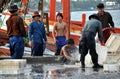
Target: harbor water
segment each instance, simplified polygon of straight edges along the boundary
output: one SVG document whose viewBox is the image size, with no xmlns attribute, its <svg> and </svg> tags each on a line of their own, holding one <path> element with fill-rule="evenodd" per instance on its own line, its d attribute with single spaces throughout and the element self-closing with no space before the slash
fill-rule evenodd
<svg viewBox="0 0 120 79">
<path fill-rule="evenodd" d="M 71 12 L 71 20 L 74 20 L 81 21 L 81 16 L 83 13 L 86 14 L 86 22 L 88 19 L 89 15 L 90 15 L 98 12 L 96 11 L 74 11 L 76 12 Z M 120 27 L 120 15 L 119 17 L 120 10 L 104 10 L 110 13 L 113 19 L 115 26 L 116 27 Z"/>
<path fill-rule="evenodd" d="M 96 13 L 98 12 L 96 11 L 74 11 L 76 12 L 71 12 L 71 20 L 80 21 L 81 21 L 82 17 L 81 17 L 84 12 L 86 15 L 86 22 L 88 19 L 89 15 Z M 118 15 L 120 12 L 120 10 L 105 10 L 108 11 L 110 13 L 113 19 L 115 26 L 116 27 L 118 27 L 119 29 L 120 25 L 120 16 Z M 3 15 L 1 18 L 3 22 L 2 27 L 2 29 L 6 29 L 6 21 L 8 17 L 8 16 Z M 31 15 L 27 15 L 26 14 L 27 18 L 31 17 Z"/>
</svg>

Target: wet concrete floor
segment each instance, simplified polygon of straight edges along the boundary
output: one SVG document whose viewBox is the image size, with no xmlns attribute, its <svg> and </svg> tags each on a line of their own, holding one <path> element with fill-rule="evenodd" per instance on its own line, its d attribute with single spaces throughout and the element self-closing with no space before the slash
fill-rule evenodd
<svg viewBox="0 0 120 79">
<path fill-rule="evenodd" d="M 120 72 L 103 72 L 103 69 L 94 69 L 90 67 L 88 67 L 84 69 L 78 66 L 67 65 L 53 64 L 33 64 L 35 65 L 29 64 L 31 65 L 26 65 L 28 66 L 24 69 L 23 70 L 24 74 L 14 75 L 0 75 L 0 79 L 120 79 Z"/>
<path fill-rule="evenodd" d="M 104 72 L 103 69 L 93 69 L 92 66 L 89 66 L 85 68 L 84 69 L 79 66 L 73 65 L 64 65 L 59 63 L 61 62 L 58 62 L 58 58 L 56 57 L 24 57 L 24 59 L 27 59 L 27 67 L 21 71 L 23 71 L 23 73 L 22 74 L 16 75 L 0 75 L 0 79 L 120 79 L 120 71 L 118 72 Z M 99 59 L 99 63 L 101 63 L 102 64 L 106 59 L 107 54 L 105 49 L 107 48 L 103 48 L 103 50 L 100 49 L 102 48 L 98 46 L 96 47 L 100 50 L 96 50 L 98 51 Z M 86 58 L 86 62 L 87 60 L 86 64 L 87 64 L 91 63 L 90 56 L 89 56 L 87 57 Z M 6 59 L 6 57 L 0 57 L 0 59 Z M 7 57 L 8 60 L 11 57 Z M 43 63 L 44 62 L 46 63 Z M 40 64 L 41 63 L 43 64 Z"/>
</svg>

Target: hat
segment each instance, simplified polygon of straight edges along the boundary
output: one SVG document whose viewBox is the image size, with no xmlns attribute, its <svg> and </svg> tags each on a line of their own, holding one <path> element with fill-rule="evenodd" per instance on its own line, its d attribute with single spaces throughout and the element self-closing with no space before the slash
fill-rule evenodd
<svg viewBox="0 0 120 79">
<path fill-rule="evenodd" d="M 92 18 L 94 18 L 98 20 L 100 19 L 98 18 L 97 14 L 93 14 L 89 16 L 89 20 Z"/>
<path fill-rule="evenodd" d="M 37 16 L 41 17 L 38 11 L 34 11 L 32 15 L 33 19 L 36 15 Z"/>
<path fill-rule="evenodd" d="M 18 6 L 16 5 L 11 5 L 9 9 L 10 13 L 12 11 L 17 11 L 18 10 Z"/>
<path fill-rule="evenodd" d="M 99 3 L 97 6 L 97 8 L 104 8 L 104 4 L 103 3 Z"/>
</svg>

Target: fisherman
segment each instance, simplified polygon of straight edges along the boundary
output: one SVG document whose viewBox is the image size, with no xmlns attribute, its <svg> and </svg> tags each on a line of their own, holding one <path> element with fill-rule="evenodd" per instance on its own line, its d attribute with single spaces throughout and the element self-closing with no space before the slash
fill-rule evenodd
<svg viewBox="0 0 120 79">
<path fill-rule="evenodd" d="M 63 63 L 68 63 L 72 62 L 77 61 L 77 56 L 79 55 L 77 47 L 74 45 L 74 40 L 71 38 L 70 37 L 67 41 L 67 44 L 62 47 L 60 54 L 60 56 L 62 56 L 61 60 L 62 60 Z"/>
<path fill-rule="evenodd" d="M 41 17 L 38 11 L 34 11 L 32 16 L 33 20 L 30 24 L 29 27 L 28 31 L 29 45 L 30 46 L 32 47 L 32 51 L 31 55 L 34 56 L 43 56 L 44 49 L 43 48 L 44 45 L 47 40 L 46 36 L 46 32 L 45 29 L 44 24 L 41 20 Z"/>
<path fill-rule="evenodd" d="M 26 33 L 23 20 L 19 15 L 18 17 L 18 9 L 17 5 L 11 5 L 9 11 L 11 14 L 11 15 L 6 22 L 7 26 L 7 34 L 9 38 L 10 47 L 11 57 L 14 59 L 21 59 L 23 55 L 24 51 L 24 37 L 26 37 Z"/>
<path fill-rule="evenodd" d="M 106 28 L 110 28 L 111 26 L 113 33 L 114 31 L 114 24 L 111 14 L 108 12 L 104 11 L 104 4 L 103 3 L 99 3 L 97 6 L 98 13 L 97 14 L 98 17 L 102 24 L 102 29 L 106 29 L 107 30 L 103 30 L 103 37 L 105 42 L 106 42 L 110 35 L 110 30 Z"/>
<path fill-rule="evenodd" d="M 98 63 L 98 54 L 96 53 L 96 49 L 95 36 L 97 32 L 98 34 L 99 39 L 102 45 L 104 41 L 103 40 L 102 29 L 102 25 L 100 21 L 99 22 L 98 18 L 96 14 L 91 15 L 89 16 L 89 20 L 85 25 L 82 32 L 82 36 L 79 44 L 79 51 L 81 55 L 80 61 L 81 61 L 82 68 L 85 68 L 85 57 L 87 54 L 89 50 L 90 56 L 91 54 L 92 61 L 94 65 L 93 68 L 100 68 L 104 67 L 100 65 Z"/>
<path fill-rule="evenodd" d="M 61 48 L 66 44 L 66 40 L 68 39 L 68 34 L 69 36 L 68 32 L 68 28 L 66 23 L 61 20 L 63 20 L 63 16 L 62 13 L 59 13 L 56 15 L 57 21 L 54 25 L 54 27 L 52 33 L 54 40 L 54 41 L 56 44 L 56 50 L 55 55 L 57 55 L 55 56 L 60 55 Z"/>
</svg>

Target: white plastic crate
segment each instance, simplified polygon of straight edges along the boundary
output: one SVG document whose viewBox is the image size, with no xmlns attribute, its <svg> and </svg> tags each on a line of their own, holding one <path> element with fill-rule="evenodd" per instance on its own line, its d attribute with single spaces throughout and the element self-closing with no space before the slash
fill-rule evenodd
<svg viewBox="0 0 120 79">
<path fill-rule="evenodd" d="M 0 75 L 13 75 L 24 74 L 24 69 L 0 69 Z"/>
<path fill-rule="evenodd" d="M 119 72 L 120 68 L 119 70 L 119 65 L 117 64 L 104 64 L 103 67 L 104 65 L 104 69 L 102 69 L 106 72 Z"/>
<path fill-rule="evenodd" d="M 105 45 L 108 47 L 108 51 L 111 52 L 120 52 L 120 34 L 111 34 L 111 35 L 107 41 Z"/>
<path fill-rule="evenodd" d="M 24 73 L 24 69 L 26 66 L 26 59 L 7 59 L 3 60 L 0 60 L 0 74 L 3 75 L 13 75 L 20 74 Z"/>
<path fill-rule="evenodd" d="M 0 60 L 0 69 L 12 69 L 10 68 L 15 69 L 24 68 L 26 65 L 26 59 L 6 59 L 4 60 Z"/>
</svg>

